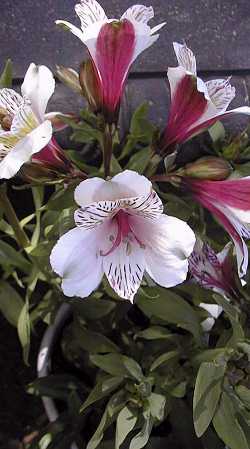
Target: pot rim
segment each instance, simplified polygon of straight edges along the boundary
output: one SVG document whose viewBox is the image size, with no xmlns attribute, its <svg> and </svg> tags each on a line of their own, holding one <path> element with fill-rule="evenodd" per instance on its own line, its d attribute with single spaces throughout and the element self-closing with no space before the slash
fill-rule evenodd
<svg viewBox="0 0 250 449">
<path fill-rule="evenodd" d="M 59 335 L 65 323 L 72 313 L 71 307 L 68 303 L 63 303 L 60 307 L 57 313 L 53 324 L 50 325 L 46 330 L 44 334 L 41 342 L 37 359 L 37 372 L 38 378 L 42 378 L 48 376 L 51 372 L 51 361 L 53 354 L 54 348 L 57 341 Z M 59 416 L 59 413 L 54 400 L 48 397 L 42 397 L 43 405 L 47 416 L 50 422 L 56 421 Z M 79 449 L 75 442 L 73 442 L 70 447 L 70 449 Z"/>
</svg>

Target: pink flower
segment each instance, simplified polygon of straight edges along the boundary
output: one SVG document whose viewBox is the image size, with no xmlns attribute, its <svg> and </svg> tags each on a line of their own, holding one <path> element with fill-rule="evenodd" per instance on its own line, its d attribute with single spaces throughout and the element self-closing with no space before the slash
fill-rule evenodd
<svg viewBox="0 0 250 449">
<path fill-rule="evenodd" d="M 205 82 L 197 77 L 196 64 L 196 59 L 192 51 L 185 45 L 174 43 L 174 49 L 178 62 L 178 67 L 168 69 L 168 76 L 171 92 L 171 103 L 169 116 L 167 125 L 163 133 L 160 145 L 162 153 L 170 146 L 183 142 L 212 125 L 217 121 L 229 114 L 240 113 L 250 115 L 250 108 L 246 106 L 240 107 L 226 112 L 229 105 L 235 96 L 235 88 L 231 86 L 229 79 L 218 79 Z"/>
<path fill-rule="evenodd" d="M 216 254 L 212 248 L 207 244 L 198 239 L 196 243 L 193 251 L 189 258 L 189 271 L 198 284 L 207 289 L 210 289 L 228 298 L 237 297 L 238 295 L 238 290 L 236 285 L 234 269 L 231 256 L 229 255 L 232 243 L 228 243 L 220 253 Z"/>
<path fill-rule="evenodd" d="M 154 33 L 160 29 L 164 24 L 163 23 L 151 29 L 146 23 L 154 17 L 154 12 L 152 7 L 148 7 L 141 5 L 136 5 L 130 8 L 122 15 L 121 19 L 108 19 L 103 9 L 96 0 L 83 0 L 75 6 L 75 10 L 81 21 L 81 29 L 78 28 L 66 21 L 57 20 L 56 23 L 65 27 L 80 39 L 87 47 L 94 63 L 99 81 L 102 94 L 103 107 L 106 113 L 112 115 L 117 111 L 123 91 L 126 78 L 131 65 L 140 53 L 149 47 L 158 39 L 159 35 Z"/>
<path fill-rule="evenodd" d="M 217 254 L 214 251 L 208 244 L 203 242 L 199 239 L 197 239 L 194 249 L 189 258 L 189 271 L 196 282 L 204 288 L 213 290 L 213 291 L 222 295 L 228 300 L 232 298 L 238 298 L 239 292 L 235 280 L 235 275 L 231 255 L 230 256 L 231 243 L 227 244 L 221 252 Z M 200 302 L 199 306 L 208 312 L 210 316 L 201 323 L 204 330 L 209 332 L 217 319 L 223 311 L 222 307 L 216 304 Z"/>
<path fill-rule="evenodd" d="M 160 199 L 152 189 L 152 185 L 149 180 L 133 171 L 126 170 L 108 181 L 98 178 L 94 178 L 82 181 L 75 191 L 75 201 L 82 207 L 75 212 L 75 219 L 76 227 L 61 237 L 53 249 L 50 260 L 53 270 L 62 277 L 62 288 L 65 295 L 85 297 L 91 294 L 93 290 L 97 288 L 104 274 L 105 274 L 111 286 L 120 297 L 132 300 L 140 285 L 145 271 L 149 274 L 154 281 L 164 287 L 171 287 L 185 281 L 188 269 L 188 262 L 187 258 L 193 250 L 195 239 L 194 233 L 184 221 L 163 214 L 163 206 Z"/>
<path fill-rule="evenodd" d="M 248 265 L 248 250 L 244 240 L 250 238 L 250 176 L 245 178 L 220 181 L 214 181 L 198 180 L 190 178 L 184 178 L 183 183 L 191 191 L 193 196 L 201 205 L 207 209 L 214 215 L 229 234 L 235 245 L 238 267 L 239 277 L 245 276 Z"/>
</svg>

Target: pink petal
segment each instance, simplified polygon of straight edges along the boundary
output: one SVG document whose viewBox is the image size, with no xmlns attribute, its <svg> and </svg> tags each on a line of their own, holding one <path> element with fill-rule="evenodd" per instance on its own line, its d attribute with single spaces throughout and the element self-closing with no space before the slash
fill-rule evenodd
<svg viewBox="0 0 250 449">
<path fill-rule="evenodd" d="M 104 24 L 101 29 L 97 38 L 95 62 L 101 79 L 103 94 L 103 105 L 108 112 L 113 113 L 119 105 L 120 99 L 122 95 L 125 80 L 130 66 L 132 62 L 135 45 L 135 35 L 134 26 L 127 20 L 120 22 L 113 22 Z"/>
</svg>

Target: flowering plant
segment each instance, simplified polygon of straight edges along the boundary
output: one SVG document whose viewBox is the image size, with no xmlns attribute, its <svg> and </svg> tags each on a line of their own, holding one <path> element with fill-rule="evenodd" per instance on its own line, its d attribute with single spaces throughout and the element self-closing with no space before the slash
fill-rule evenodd
<svg viewBox="0 0 250 449">
<path fill-rule="evenodd" d="M 109 19 L 97 0 L 83 0 L 74 8 L 81 22 L 81 29 L 63 20 L 56 23 L 76 35 L 88 49 L 89 59 L 83 62 L 78 73 L 71 68 L 58 67 L 58 79 L 83 97 L 83 107 L 78 116 L 56 112 L 46 113 L 47 104 L 55 89 L 55 78 L 46 66 L 29 65 L 20 93 L 12 89 L 11 62 L 7 63 L 0 81 L 0 149 L 1 261 L 3 275 L 0 285 L 0 308 L 7 320 L 17 327 L 25 362 L 29 360 L 30 339 L 39 322 L 51 324 L 63 302 L 71 305 L 71 314 L 62 331 L 51 376 L 36 380 L 28 386 L 28 392 L 65 402 L 60 417 L 43 429 L 31 444 L 31 448 L 68 448 L 72 443 L 88 448 L 140 449 L 144 447 L 214 448 L 250 449 L 250 355 L 248 269 L 248 240 L 250 236 L 250 196 L 249 139 L 247 131 L 233 139 L 224 135 L 219 120 L 231 114 L 250 114 L 250 107 L 244 106 L 226 111 L 236 92 L 229 79 L 202 81 L 197 74 L 195 55 L 185 44 L 173 43 L 178 65 L 168 70 L 171 98 L 167 123 L 163 131 L 147 120 L 147 104 L 139 106 L 131 118 L 129 132 L 120 128 L 120 115 L 123 94 L 130 66 L 141 53 L 156 42 L 163 24 L 151 27 L 147 24 L 154 16 L 153 8 L 139 5 L 129 8 L 120 19 Z M 71 150 L 64 149 L 58 144 L 60 130 L 73 129 Z M 17 201 L 25 194 L 33 203 L 32 211 L 27 204 L 25 216 Z M 190 153 L 185 143 L 191 139 L 196 152 Z M 209 137 L 202 146 L 200 134 L 206 132 Z M 39 358 L 38 371 L 44 362 Z"/>
</svg>

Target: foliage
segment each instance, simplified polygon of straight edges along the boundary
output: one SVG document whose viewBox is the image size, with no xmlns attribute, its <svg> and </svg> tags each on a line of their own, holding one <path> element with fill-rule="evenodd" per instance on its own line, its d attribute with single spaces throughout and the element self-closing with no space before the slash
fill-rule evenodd
<svg viewBox="0 0 250 449">
<path fill-rule="evenodd" d="M 48 397 L 65 402 L 65 410 L 56 422 L 48 425 L 31 445 L 31 449 L 68 448 L 72 441 L 80 442 L 81 447 L 88 449 L 111 447 L 116 448 L 141 449 L 164 428 L 163 445 L 167 446 L 173 436 L 184 448 L 190 449 L 199 437 L 207 449 L 220 449 L 222 440 L 229 449 L 250 449 L 250 380 L 249 287 L 245 287 L 239 303 L 228 302 L 220 295 L 204 289 L 188 280 L 181 285 L 170 289 L 164 289 L 155 285 L 152 280 L 145 278 L 132 305 L 118 298 L 104 279 L 98 290 L 85 300 L 65 298 L 62 294 L 59 281 L 51 271 L 49 260 L 51 250 L 60 236 L 73 227 L 73 215 L 76 208 L 73 193 L 79 181 L 74 179 L 66 185 L 62 180 L 49 187 L 41 183 L 33 183 L 23 186 L 34 206 L 19 221 L 18 235 L 5 214 L 1 217 L 0 228 L 1 237 L 0 248 L 2 275 L 0 286 L 0 310 L 8 321 L 17 328 L 25 363 L 29 362 L 30 339 L 40 320 L 48 325 L 53 324 L 57 311 L 65 301 L 71 302 L 72 318 L 64 328 L 61 340 L 62 360 L 73 367 L 72 372 L 54 373 L 46 378 L 35 380 L 27 388 L 28 393 Z M 113 152 L 110 165 L 111 176 L 126 168 L 150 176 L 157 172 L 159 160 L 153 158 L 155 142 L 159 135 L 159 130 L 147 120 L 148 105 L 144 102 L 132 115 L 128 134 L 121 138 L 117 129 L 113 131 Z M 98 176 L 103 177 L 105 168 L 102 158 L 105 121 L 102 116 L 87 109 L 82 110 L 78 122 L 73 118 L 62 118 L 72 129 L 71 146 L 66 155 L 72 163 L 90 177 Z M 206 239 L 219 251 L 227 239 L 225 232 L 211 216 L 206 216 L 189 194 L 181 192 L 178 185 L 161 183 L 154 185 L 168 213 L 190 223 L 197 234 Z M 235 176 L 249 175 L 249 156 L 250 138 L 242 135 L 232 139 L 225 135 L 222 125 L 211 128 L 207 152 L 231 162 Z M 198 307 L 201 302 L 219 304 L 224 309 L 208 336 L 201 324 L 210 314 Z M 0 87 L 11 86 L 12 66 L 9 60 L 0 79 Z M 187 446 L 176 430 L 186 415 L 190 420 L 193 413 L 193 418 L 185 436 Z M 10 182 L 6 192 L 22 199 L 22 193 L 15 184 Z M 82 145 L 82 150 L 75 150 L 75 143 Z M 20 247 L 20 236 L 27 243 Z M 175 414 L 180 409 L 183 417 Z"/>
</svg>

